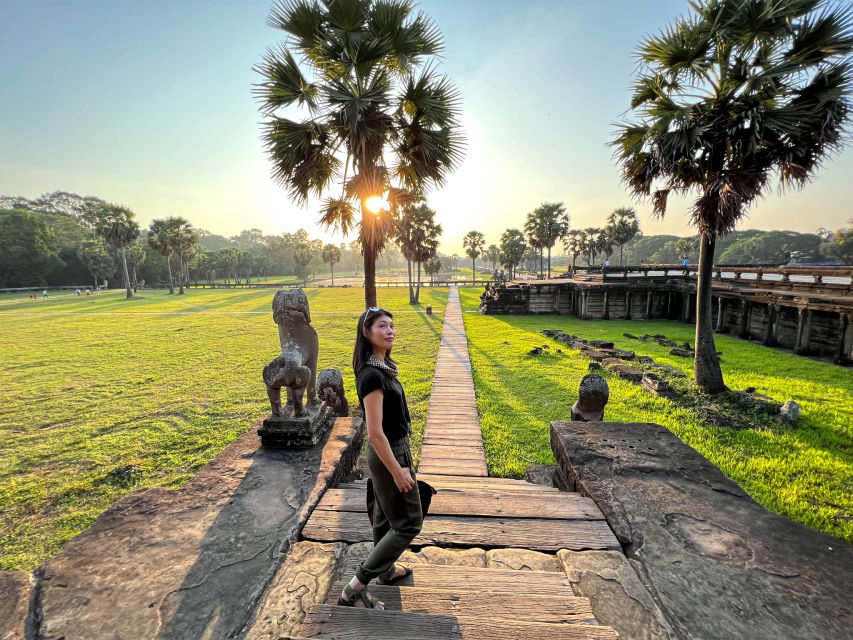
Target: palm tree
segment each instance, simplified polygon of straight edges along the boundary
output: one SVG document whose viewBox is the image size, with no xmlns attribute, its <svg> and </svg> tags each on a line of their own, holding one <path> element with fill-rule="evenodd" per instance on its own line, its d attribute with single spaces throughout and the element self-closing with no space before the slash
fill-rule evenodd
<svg viewBox="0 0 853 640">
<path fill-rule="evenodd" d="M 439 30 L 424 13 L 414 14 L 414 4 L 408 0 L 340 0 L 334 1 L 296 0 L 276 3 L 267 22 L 288 34 L 285 46 L 268 51 L 256 69 L 264 78 L 257 90 L 267 119 L 263 136 L 274 167 L 274 176 L 297 202 L 304 204 L 311 193 L 321 197 L 335 184 L 341 188 L 339 197 L 327 197 L 322 204 L 321 223 L 347 234 L 358 224 L 365 270 L 365 305 L 376 305 L 375 259 L 393 233 L 393 218 L 401 206 L 423 194 L 428 186 L 440 186 L 461 159 L 463 143 L 459 125 L 459 93 L 447 78 L 438 74 L 431 61 L 444 49 Z M 298 122 L 277 114 L 297 106 L 307 108 L 308 118 Z"/>
<path fill-rule="evenodd" d="M 548 256 L 548 264 L 547 271 L 549 280 L 551 275 L 551 250 L 558 240 L 567 234 L 569 226 L 569 216 L 562 203 L 553 203 L 545 202 L 528 215 L 525 227 L 525 232 L 531 245 L 539 249 L 540 253 L 540 272 L 544 271 L 542 264 L 542 250 L 547 248 Z"/>
<path fill-rule="evenodd" d="M 853 87 L 853 74 L 847 57 L 853 50 L 853 5 L 812 0 L 777 0 L 773 2 L 747 2 L 732 0 L 693 0 L 690 15 L 640 43 L 637 52 L 641 65 L 630 105 L 635 119 L 624 123 L 613 142 L 625 182 L 636 196 L 651 198 L 655 214 L 664 216 L 669 193 L 696 194 L 689 214 L 700 235 L 695 346 L 694 381 L 710 392 L 724 391 L 725 386 L 713 337 L 711 277 L 717 236 L 732 231 L 752 203 L 768 189 L 774 172 L 782 187 L 803 187 L 813 176 L 823 160 L 843 146 Z"/>
<path fill-rule="evenodd" d="M 500 260 L 503 266 L 508 269 L 510 279 L 515 278 L 515 268 L 523 259 L 527 246 L 524 235 L 519 229 L 508 229 L 501 235 L 500 244 L 501 255 Z"/>
<path fill-rule="evenodd" d="M 168 219 L 153 220 L 149 227 L 147 240 L 150 246 L 167 259 L 167 263 L 169 282 L 169 294 L 174 294 L 174 289 L 171 265 L 171 257 L 174 253 L 176 248 L 173 235 L 173 222 L 174 218 L 166 218 Z"/>
<path fill-rule="evenodd" d="M 103 239 L 97 236 L 83 240 L 77 249 L 77 257 L 93 278 L 95 288 L 98 288 L 99 278 L 102 280 L 111 276 L 115 270 L 115 261 L 109 252 Z"/>
<path fill-rule="evenodd" d="M 675 247 L 678 254 L 682 259 L 686 257 L 689 259 L 691 253 L 695 246 L 695 242 L 694 238 L 681 238 L 675 242 Z"/>
<path fill-rule="evenodd" d="M 434 276 L 440 272 L 442 267 L 442 263 L 440 258 L 436 255 L 428 259 L 424 264 L 424 269 L 426 273 L 430 276 L 430 283 L 434 285 Z"/>
<path fill-rule="evenodd" d="M 623 249 L 624 245 L 632 240 L 640 231 L 636 210 L 628 207 L 624 207 L 614 210 L 608 217 L 608 224 L 607 231 L 608 237 L 620 248 L 620 266 L 623 266 Z"/>
<path fill-rule="evenodd" d="M 170 228 L 170 234 L 174 249 L 178 253 L 179 259 L 180 274 L 179 285 L 179 296 L 185 293 L 184 288 L 185 284 L 188 280 L 187 265 L 188 258 L 194 251 L 198 243 L 198 238 L 191 224 L 185 219 L 181 217 L 172 217 L 167 218 Z"/>
<path fill-rule="evenodd" d="M 467 233 L 463 240 L 463 245 L 468 256 L 468 257 L 472 259 L 472 275 L 473 281 L 476 281 L 476 258 L 482 255 L 485 245 L 484 235 L 480 232 L 475 230 Z"/>
<path fill-rule="evenodd" d="M 298 275 L 302 275 L 304 285 L 307 286 L 308 276 L 310 271 L 309 267 L 315 256 L 313 249 L 309 244 L 303 244 L 298 246 L 294 253 L 294 260 L 298 267 Z"/>
<path fill-rule="evenodd" d="M 96 233 L 117 250 L 120 258 L 127 299 L 133 297 L 127 262 L 126 249 L 139 235 L 139 226 L 133 219 L 134 213 L 128 208 L 112 204 L 103 204 L 96 210 Z"/>
<path fill-rule="evenodd" d="M 325 245 L 322 251 L 322 259 L 325 264 L 330 264 L 331 280 L 331 285 L 334 286 L 334 264 L 341 261 L 341 250 L 335 245 L 330 243 Z"/>
<path fill-rule="evenodd" d="M 135 240 L 127 247 L 126 252 L 128 266 L 132 273 L 132 283 L 134 287 L 138 285 L 137 268 L 145 262 L 147 256 L 143 244 L 137 240 Z"/>
<path fill-rule="evenodd" d="M 608 240 L 607 235 L 604 229 L 596 227 L 589 227 L 584 229 L 584 252 L 587 256 L 587 261 L 589 266 L 595 266 L 595 256 L 600 253 L 603 253 L 608 245 Z"/>
<path fill-rule="evenodd" d="M 485 254 L 486 259 L 490 262 L 493 272 L 497 269 L 500 258 L 500 250 L 497 245 L 493 244 L 486 249 Z"/>
<path fill-rule="evenodd" d="M 567 253 L 572 254 L 571 272 L 572 276 L 574 275 L 577 256 L 585 252 L 586 242 L 586 236 L 585 231 L 577 229 L 571 229 L 566 235 L 564 239 L 564 247 Z"/>
<path fill-rule="evenodd" d="M 438 237 L 442 232 L 441 226 L 434 223 L 436 212 L 423 202 L 418 203 L 405 205 L 401 209 L 401 214 L 397 221 L 395 239 L 398 244 L 403 255 L 407 260 L 407 265 L 410 299 L 410 304 L 417 304 L 419 300 L 420 268 L 421 263 L 429 259 L 437 251 Z M 417 263 L 417 277 L 413 272 L 413 266 Z M 417 281 L 417 290 L 414 286 Z"/>
</svg>

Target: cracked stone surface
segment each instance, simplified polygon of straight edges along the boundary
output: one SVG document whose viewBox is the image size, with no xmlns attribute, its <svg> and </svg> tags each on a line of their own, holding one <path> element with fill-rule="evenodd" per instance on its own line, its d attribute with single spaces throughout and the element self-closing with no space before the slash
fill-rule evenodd
<svg viewBox="0 0 853 640">
<path fill-rule="evenodd" d="M 48 640 L 106 638 L 113 640 L 213 638 L 236 638 L 248 623 L 259 600 L 324 488 L 346 476 L 359 451 L 364 430 L 360 419 L 339 418 L 322 442 L 310 450 L 262 450 L 255 426 L 232 443 L 181 489 L 146 488 L 130 493 L 100 516 L 97 521 L 44 565 L 36 614 L 40 620 L 38 638 Z"/>
<path fill-rule="evenodd" d="M 322 543 L 307 541 L 302 541 L 294 544 L 274 577 L 265 597 L 257 611 L 255 619 L 245 638 L 247 640 L 277 640 L 291 635 L 296 627 L 301 623 L 312 604 L 323 602 L 332 584 L 337 563 L 345 547 L 344 543 Z"/>
<path fill-rule="evenodd" d="M 505 548 L 486 551 L 486 568 L 520 570 L 549 571 L 556 572 L 561 570 L 560 566 L 555 555 L 526 549 L 514 548 Z"/>
<path fill-rule="evenodd" d="M 659 609 L 623 554 L 612 551 L 578 551 L 560 550 L 556 555 L 569 580 L 576 595 L 589 598 L 595 618 L 602 624 L 613 627 L 621 637 L 633 640 L 673 640 L 677 638 Z"/>
<path fill-rule="evenodd" d="M 853 609 L 849 596 L 853 578 L 853 546 L 771 512 L 756 503 L 717 468 L 660 425 L 637 423 L 551 422 L 551 447 L 569 482 L 596 502 L 628 554 L 631 564 L 680 640 L 747 638 L 751 640 L 849 638 L 853 622 Z"/>
<path fill-rule="evenodd" d="M 24 640 L 25 634 L 26 620 L 32 588 L 32 579 L 30 574 L 22 571 L 10 572 L 0 571 L 0 640 Z"/>
</svg>

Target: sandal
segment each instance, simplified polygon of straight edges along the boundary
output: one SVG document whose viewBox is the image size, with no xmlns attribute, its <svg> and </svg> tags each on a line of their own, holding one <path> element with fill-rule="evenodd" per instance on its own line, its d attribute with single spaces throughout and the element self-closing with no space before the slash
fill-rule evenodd
<svg viewBox="0 0 853 640">
<path fill-rule="evenodd" d="M 387 585 L 394 584 L 402 580 L 412 574 L 412 568 L 403 565 L 395 564 L 387 571 L 376 578 L 376 583 L 382 585 Z M 397 568 L 401 568 L 405 570 L 405 573 L 396 577 L 395 574 Z"/>
<path fill-rule="evenodd" d="M 361 600 L 365 608 L 373 609 L 380 603 L 379 599 L 369 594 L 366 587 L 359 591 L 355 590 L 348 584 L 343 587 L 347 598 L 339 597 L 337 603 L 340 606 L 344 606 L 355 607 L 357 599 Z"/>
</svg>

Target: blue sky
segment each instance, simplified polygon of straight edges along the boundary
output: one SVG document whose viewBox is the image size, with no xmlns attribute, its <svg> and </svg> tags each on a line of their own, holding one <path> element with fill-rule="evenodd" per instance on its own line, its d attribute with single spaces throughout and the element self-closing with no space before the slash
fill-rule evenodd
<svg viewBox="0 0 853 640">
<path fill-rule="evenodd" d="M 340 240 L 316 226 L 316 207 L 297 208 L 270 178 L 270 168 L 259 138 L 261 119 L 250 89 L 259 77 L 251 70 L 266 48 L 280 42 L 280 33 L 265 24 L 272 1 L 0 0 L 0 193 L 31 197 L 57 189 L 95 195 L 131 207 L 143 223 L 168 215 L 184 215 L 195 225 L 226 236 L 254 226 L 272 234 L 306 227 L 312 235 Z M 468 149 L 465 161 L 443 189 L 429 195 L 445 231 L 441 250 L 460 253 L 463 233 L 476 227 L 493 243 L 505 228 L 522 226 L 525 214 L 543 201 L 564 201 L 576 227 L 600 225 L 612 208 L 637 205 L 644 233 L 690 234 L 683 202 L 673 201 L 665 221 L 652 220 L 648 203 L 633 203 L 621 185 L 608 145 L 615 122 L 626 108 L 635 61 L 631 52 L 643 36 L 657 31 L 687 7 L 681 0 L 523 1 L 425 0 L 419 4 L 436 22 L 447 40 L 442 67 L 461 90 Z M 767 197 L 754 206 L 740 227 L 777 228 L 812 231 L 819 226 L 838 227 L 853 214 L 853 153 L 849 149 L 830 161 L 805 191 Z"/>
</svg>

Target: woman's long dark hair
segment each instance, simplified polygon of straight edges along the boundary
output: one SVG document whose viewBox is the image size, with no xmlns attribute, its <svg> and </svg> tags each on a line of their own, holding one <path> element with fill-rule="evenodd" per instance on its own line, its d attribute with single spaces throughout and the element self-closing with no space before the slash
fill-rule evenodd
<svg viewBox="0 0 853 640">
<path fill-rule="evenodd" d="M 379 308 L 375 312 L 373 307 L 362 313 L 358 321 L 357 333 L 353 355 L 353 370 L 356 375 L 369 358 L 373 352 L 372 342 L 364 335 L 364 329 L 370 329 L 377 319 L 384 316 L 393 319 L 393 315 L 389 311 Z M 386 357 L 390 360 L 391 348 L 386 351 Z"/>
</svg>

